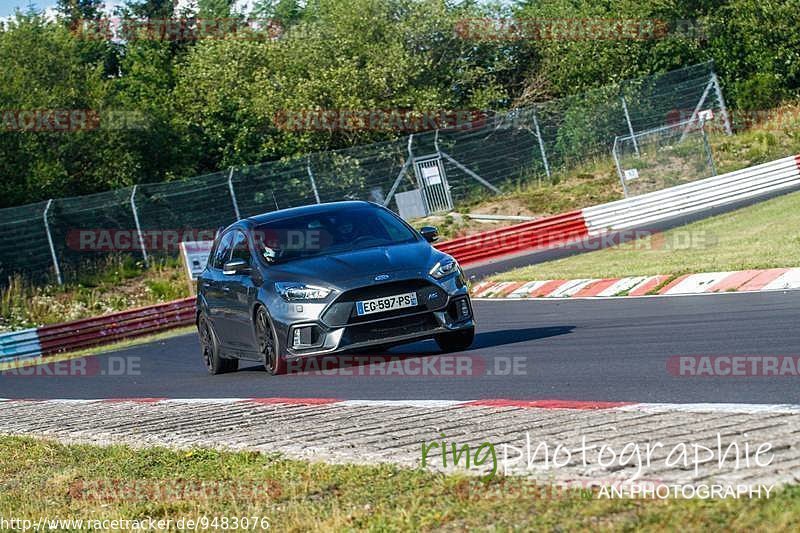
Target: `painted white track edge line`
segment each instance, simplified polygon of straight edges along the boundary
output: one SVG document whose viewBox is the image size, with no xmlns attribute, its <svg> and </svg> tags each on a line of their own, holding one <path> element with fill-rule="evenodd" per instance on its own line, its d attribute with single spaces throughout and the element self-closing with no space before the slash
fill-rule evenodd
<svg viewBox="0 0 800 533">
<path fill-rule="evenodd" d="M 460 405 L 471 402 L 469 400 L 345 400 L 332 405 L 359 406 L 390 406 L 413 407 L 447 407 Z"/>
<path fill-rule="evenodd" d="M 685 412 L 746 413 L 746 414 L 767 413 L 781 413 L 800 414 L 800 405 L 794 404 L 758 404 L 736 403 L 688 403 L 684 404 L 672 403 L 640 403 L 614 408 L 614 410 L 632 412 L 668 412 L 672 411 Z"/>
<path fill-rule="evenodd" d="M 546 297 L 526 298 L 493 298 L 473 297 L 472 301 L 495 301 L 493 302 L 506 301 L 518 302 L 521 301 L 532 301 L 539 302 L 543 301 L 558 302 L 562 302 L 572 300 L 602 300 L 625 299 L 650 298 L 705 296 L 734 295 L 741 294 L 767 293 L 790 292 L 799 291 L 800 288 L 785 288 L 780 289 L 741 291 L 730 291 L 710 292 L 692 293 L 670 294 L 639 295 L 637 296 L 591 296 L 575 297 L 553 298 Z"/>
<path fill-rule="evenodd" d="M 737 403 L 633 403 L 628 405 L 601 408 L 596 411 L 653 412 L 715 412 L 738 413 L 781 413 L 800 414 L 800 404 L 759 404 Z M 439 407 L 462 406 L 473 408 L 492 408 L 515 407 L 513 403 L 507 406 L 495 406 L 487 404 L 467 405 L 476 402 L 490 402 L 495 400 L 344 400 L 321 405 L 333 406 L 410 407 L 433 408 Z M 89 404 L 101 402 L 110 403 L 126 403 L 125 397 L 118 399 L 74 399 L 30 400 L 0 399 L 1 402 L 79 404 Z M 254 400 L 254 398 L 235 398 L 215 399 L 191 398 L 187 399 L 164 399 L 152 405 L 187 403 L 198 403 L 245 402 Z M 564 407 L 530 407 L 526 406 L 522 408 L 538 409 L 581 410 Z M 132 403 L 137 399 L 130 399 Z"/>
</svg>

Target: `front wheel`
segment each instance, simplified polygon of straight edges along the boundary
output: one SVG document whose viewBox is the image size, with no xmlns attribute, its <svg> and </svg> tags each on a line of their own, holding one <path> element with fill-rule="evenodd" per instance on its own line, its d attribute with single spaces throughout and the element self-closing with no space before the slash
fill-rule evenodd
<svg viewBox="0 0 800 533">
<path fill-rule="evenodd" d="M 230 359 L 221 357 L 220 352 L 219 343 L 208 318 L 202 313 L 198 321 L 198 331 L 200 339 L 202 357 L 206 368 L 209 374 L 214 375 L 233 372 L 238 369 L 238 359 Z"/>
<path fill-rule="evenodd" d="M 286 373 L 286 363 L 280 352 L 278 338 L 264 307 L 259 307 L 256 313 L 255 328 L 259 351 L 261 353 L 264 366 L 268 373 L 272 375 L 278 375 Z"/>
<path fill-rule="evenodd" d="M 440 334 L 435 337 L 436 342 L 443 352 L 454 352 L 467 350 L 473 343 L 475 335 L 475 330 L 473 326 L 472 328 L 451 332 Z"/>
</svg>

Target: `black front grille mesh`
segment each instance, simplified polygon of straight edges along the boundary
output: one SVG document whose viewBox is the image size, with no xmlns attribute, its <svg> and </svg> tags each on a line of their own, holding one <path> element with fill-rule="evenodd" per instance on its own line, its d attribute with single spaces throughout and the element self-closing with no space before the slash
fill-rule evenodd
<svg viewBox="0 0 800 533">
<path fill-rule="evenodd" d="M 368 322 L 439 309 L 446 303 L 447 296 L 444 290 L 427 281 L 420 279 L 414 279 L 373 285 L 351 290 L 341 294 L 322 316 L 321 320 L 330 327 L 340 327 L 346 325 Z M 417 292 L 418 306 L 380 313 L 376 313 L 360 316 L 356 314 L 356 301 L 365 300 L 408 293 Z"/>
<path fill-rule="evenodd" d="M 347 344 L 375 341 L 388 338 L 411 334 L 422 333 L 435 329 L 440 325 L 431 313 L 425 313 L 419 315 L 407 317 L 400 317 L 378 322 L 350 326 L 345 330 L 344 339 Z"/>
</svg>

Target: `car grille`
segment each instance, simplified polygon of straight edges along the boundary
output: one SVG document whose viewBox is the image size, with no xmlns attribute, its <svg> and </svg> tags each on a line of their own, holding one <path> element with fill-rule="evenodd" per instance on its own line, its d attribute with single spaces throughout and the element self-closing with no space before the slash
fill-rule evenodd
<svg viewBox="0 0 800 533">
<path fill-rule="evenodd" d="M 439 328 L 439 323 L 431 313 L 418 314 L 420 315 L 402 317 L 365 324 L 352 325 L 346 329 L 343 336 L 343 344 L 351 344 L 373 341 L 410 334 L 423 333 Z"/>
<path fill-rule="evenodd" d="M 335 301 L 322 315 L 321 321 L 330 327 L 341 327 L 347 325 L 378 321 L 386 319 L 437 310 L 443 308 L 447 300 L 447 293 L 442 289 L 425 280 L 415 279 L 373 285 L 359 288 L 344 292 Z M 417 292 L 418 306 L 361 316 L 357 316 L 355 302 L 406 293 Z"/>
</svg>

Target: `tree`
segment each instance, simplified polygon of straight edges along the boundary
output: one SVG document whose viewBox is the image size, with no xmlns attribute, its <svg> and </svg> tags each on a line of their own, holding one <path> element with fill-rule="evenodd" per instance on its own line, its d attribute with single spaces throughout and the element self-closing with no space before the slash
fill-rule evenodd
<svg viewBox="0 0 800 533">
<path fill-rule="evenodd" d="M 383 110 L 430 112 L 438 110 L 485 109 L 508 105 L 512 98 L 505 85 L 518 83 L 516 57 L 505 43 L 476 45 L 457 36 L 454 28 L 461 18 L 483 14 L 471 8 L 452 8 L 440 0 L 354 0 L 346 4 L 333 0 L 323 0 L 306 5 L 301 18 L 278 39 L 245 42 L 234 40 L 199 42 L 179 68 L 175 99 L 181 121 L 190 131 L 204 171 L 262 160 L 295 156 L 315 150 L 340 148 L 404 135 L 407 131 L 363 128 L 286 129 L 280 119 L 288 113 L 310 113 L 321 110 L 336 112 Z"/>
<path fill-rule="evenodd" d="M 231 18 L 233 5 L 233 0 L 198 0 L 198 17 L 202 19 L 225 18 Z"/>
<path fill-rule="evenodd" d="M 57 10 L 68 22 L 72 26 L 82 20 L 97 20 L 103 15 L 104 0 L 57 0 Z"/>
</svg>

